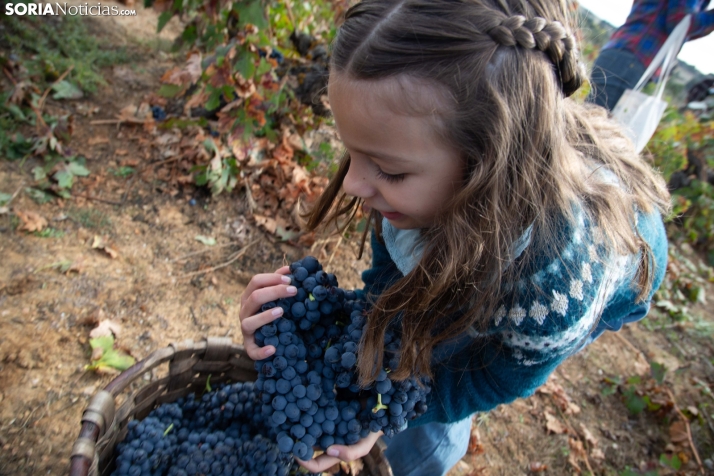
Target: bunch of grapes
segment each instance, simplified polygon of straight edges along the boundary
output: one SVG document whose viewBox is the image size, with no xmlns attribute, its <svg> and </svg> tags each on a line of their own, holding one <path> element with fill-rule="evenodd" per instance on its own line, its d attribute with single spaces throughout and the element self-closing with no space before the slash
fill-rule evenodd
<svg viewBox="0 0 714 476">
<path fill-rule="evenodd" d="M 156 408 L 142 421 L 133 420 L 129 422 L 126 438 L 115 447 L 117 455 L 114 476 L 140 475 L 165 476 L 220 476 L 285 476 L 296 472 L 298 467 L 293 458 L 279 450 L 275 442 L 276 435 L 271 432 L 261 413 L 254 411 L 260 407 L 259 397 L 252 382 L 224 385 L 199 397 L 192 394 L 173 403 L 164 404 Z"/>
<path fill-rule="evenodd" d="M 326 273 L 316 258 L 308 256 L 290 265 L 291 284 L 297 287 L 296 296 L 264 304 L 263 311 L 279 306 L 284 310 L 283 316 L 255 332 L 256 343 L 261 346 L 272 345 L 277 349 L 273 355 L 255 364 L 258 376 L 255 386 L 260 393 L 261 411 L 277 434 L 278 448 L 284 453 L 291 453 L 301 459 L 312 459 L 314 446 L 324 450 L 333 444 L 352 445 L 372 432 L 382 431 L 389 437 L 407 428 L 407 422 L 426 412 L 426 396 L 430 390 L 427 381 L 414 377 L 397 383 L 388 378 L 389 369 L 398 366 L 400 342 L 398 326 L 386 332 L 384 361 L 389 366 L 381 370 L 375 383 L 364 388 L 360 387 L 356 370 L 360 342 L 369 311 L 367 303 L 359 300 L 354 292 L 341 289 L 334 274 Z M 365 409 L 362 404 L 365 399 L 368 403 Z"/>
</svg>

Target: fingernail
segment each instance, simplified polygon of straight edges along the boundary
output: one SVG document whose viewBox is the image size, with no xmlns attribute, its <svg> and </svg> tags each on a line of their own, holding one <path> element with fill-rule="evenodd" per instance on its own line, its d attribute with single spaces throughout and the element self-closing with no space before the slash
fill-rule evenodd
<svg viewBox="0 0 714 476">
<path fill-rule="evenodd" d="M 287 276 L 282 276 L 281 280 L 282 280 L 283 283 L 289 284 L 291 283 L 291 279 Z"/>
<path fill-rule="evenodd" d="M 333 448 L 328 448 L 327 450 L 327 454 L 330 456 L 335 457 L 339 457 L 339 452 L 337 449 Z"/>
<path fill-rule="evenodd" d="M 277 317 L 282 315 L 284 311 L 282 308 L 283 307 L 275 307 L 277 308 L 273 308 L 271 312 L 273 316 Z"/>
<path fill-rule="evenodd" d="M 287 288 L 287 292 L 290 294 L 296 294 L 297 292 L 297 288 L 294 286 L 288 286 Z"/>
<path fill-rule="evenodd" d="M 275 349 L 271 347 L 271 348 L 266 349 L 265 354 L 266 357 L 271 356 L 275 351 Z"/>
</svg>

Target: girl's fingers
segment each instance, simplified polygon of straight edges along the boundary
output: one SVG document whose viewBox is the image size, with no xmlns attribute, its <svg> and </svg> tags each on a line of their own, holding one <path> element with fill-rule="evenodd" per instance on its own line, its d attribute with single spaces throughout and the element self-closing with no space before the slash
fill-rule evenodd
<svg viewBox="0 0 714 476">
<path fill-rule="evenodd" d="M 247 318 L 241 321 L 241 329 L 244 335 L 253 335 L 255 331 L 264 325 L 274 321 L 279 317 L 283 315 L 284 310 L 280 307 L 276 307 Z"/>
<path fill-rule="evenodd" d="M 252 338 L 250 339 L 244 339 L 244 347 L 248 355 L 252 360 L 256 361 L 265 359 L 269 357 L 275 353 L 275 348 L 272 346 L 259 347 Z"/>
<path fill-rule="evenodd" d="M 319 473 L 324 471 L 341 461 L 347 462 L 356 460 L 368 454 L 379 438 L 384 433 L 380 431 L 376 433 L 370 432 L 368 436 L 360 441 L 356 444 L 351 446 L 333 445 L 328 448 L 326 454 L 321 455 L 314 459 L 309 461 L 303 461 L 296 458 L 300 465 L 314 473 Z"/>
<path fill-rule="evenodd" d="M 275 271 L 275 273 L 283 275 L 286 275 L 290 273 L 290 269 L 288 265 L 284 266 Z"/>
<path fill-rule="evenodd" d="M 342 461 L 338 458 L 334 457 L 323 454 L 309 461 L 305 461 L 295 458 L 298 463 L 312 473 L 322 473 L 336 464 L 340 463 Z"/>
<path fill-rule="evenodd" d="M 257 289 L 281 285 L 290 285 L 290 279 L 282 273 L 265 273 L 261 274 L 255 275 L 251 280 L 244 291 L 241 298 L 241 305 L 243 306 L 247 298 L 249 298 Z"/>
<path fill-rule="evenodd" d="M 257 314 L 263 304 L 283 298 L 293 296 L 298 292 L 295 286 L 283 284 L 278 284 L 267 287 L 256 289 L 243 299 L 239 315 L 242 320 Z"/>
</svg>

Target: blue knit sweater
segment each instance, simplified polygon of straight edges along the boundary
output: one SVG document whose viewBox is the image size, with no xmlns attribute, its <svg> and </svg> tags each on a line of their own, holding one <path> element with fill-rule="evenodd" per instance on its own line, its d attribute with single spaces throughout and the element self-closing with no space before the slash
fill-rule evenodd
<svg viewBox="0 0 714 476">
<path fill-rule="evenodd" d="M 637 291 L 632 284 L 638 261 L 638 256 L 619 256 L 607 247 L 601 231 L 581 213 L 575 224 L 563 227 L 563 236 L 554 259 L 543 259 L 524 273 L 527 277 L 509 285 L 507 294 L 490 319 L 487 332 L 471 331 L 435 348 L 433 361 L 435 377 L 429 399 L 427 413 L 409 425 L 418 426 L 432 421 L 453 422 L 463 419 L 478 411 L 487 411 L 498 405 L 531 395 L 565 359 L 581 349 L 605 330 L 619 330 L 623 323 L 640 319 L 648 312 L 651 296 L 663 281 L 667 257 L 667 239 L 660 214 L 655 212 L 648 215 L 638 215 L 637 230 L 651 248 L 654 256 L 654 274 L 653 291 L 645 302 L 636 302 Z M 372 234 L 373 267 L 363 272 L 364 292 L 377 295 L 411 270 L 419 260 L 422 250 L 418 244 L 418 230 L 397 230 L 383 219 L 383 245 Z M 531 243 L 530 227 L 514 247 L 514 264 Z"/>
</svg>

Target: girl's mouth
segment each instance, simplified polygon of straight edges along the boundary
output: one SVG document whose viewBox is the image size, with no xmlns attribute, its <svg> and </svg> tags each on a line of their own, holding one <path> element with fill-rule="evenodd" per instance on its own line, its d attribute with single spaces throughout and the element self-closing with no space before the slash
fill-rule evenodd
<svg viewBox="0 0 714 476">
<path fill-rule="evenodd" d="M 389 220 L 395 221 L 403 217 L 404 215 L 398 212 L 380 212 L 383 216 Z"/>
</svg>

